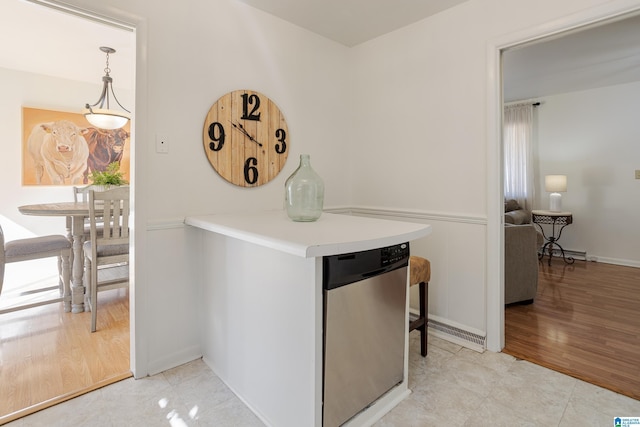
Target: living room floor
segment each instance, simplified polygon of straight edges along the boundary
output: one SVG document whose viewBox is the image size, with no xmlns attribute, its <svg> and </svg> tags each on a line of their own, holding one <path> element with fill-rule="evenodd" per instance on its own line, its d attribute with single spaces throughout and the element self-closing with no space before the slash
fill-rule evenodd
<svg viewBox="0 0 640 427">
<path fill-rule="evenodd" d="M 502 353 L 485 352 L 481 354 L 429 335 L 429 356 L 422 358 L 419 351 L 419 332 L 410 333 L 409 385 L 413 393 L 377 423 L 376 427 L 437 426 L 562 426 L 613 426 L 614 417 L 640 416 L 640 402 L 630 398 Z M 88 425 L 95 426 L 223 426 L 260 426 L 264 425 L 200 359 L 156 375 L 139 380 L 127 379 L 10 423 L 8 427 Z"/>
<path fill-rule="evenodd" d="M 640 268 L 596 262 L 588 262 L 577 260 L 572 264 L 566 264 L 560 259 L 555 258 L 550 265 L 546 259 L 539 264 L 538 288 L 535 300 L 532 304 L 509 306 L 505 311 L 505 345 L 503 352 L 575 377 L 636 399 L 640 399 L 640 310 L 640 294 L 637 287 L 640 282 Z"/>
</svg>

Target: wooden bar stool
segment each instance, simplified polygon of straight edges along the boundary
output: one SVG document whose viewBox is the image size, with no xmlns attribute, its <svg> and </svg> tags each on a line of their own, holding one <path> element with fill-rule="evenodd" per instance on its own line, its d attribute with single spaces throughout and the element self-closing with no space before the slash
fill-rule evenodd
<svg viewBox="0 0 640 427">
<path fill-rule="evenodd" d="M 428 316 L 428 283 L 430 280 L 431 270 L 429 260 L 416 256 L 410 256 L 410 286 L 419 285 L 419 309 L 420 313 L 418 318 L 409 322 L 409 332 L 419 328 L 421 336 L 421 354 L 424 358 L 427 354 L 427 338 Z"/>
</svg>

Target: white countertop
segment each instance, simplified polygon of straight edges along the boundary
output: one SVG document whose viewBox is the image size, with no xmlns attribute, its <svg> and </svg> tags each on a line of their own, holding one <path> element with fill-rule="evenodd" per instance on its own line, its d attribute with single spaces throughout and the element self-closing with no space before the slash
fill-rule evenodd
<svg viewBox="0 0 640 427">
<path fill-rule="evenodd" d="M 378 248 L 406 242 L 429 235 L 431 231 L 431 225 L 337 214 L 325 213 L 315 222 L 295 222 L 289 219 L 283 210 L 269 211 L 235 214 L 220 214 L 186 217 L 184 222 L 188 225 L 303 257 L 308 258 L 354 252 Z"/>
</svg>

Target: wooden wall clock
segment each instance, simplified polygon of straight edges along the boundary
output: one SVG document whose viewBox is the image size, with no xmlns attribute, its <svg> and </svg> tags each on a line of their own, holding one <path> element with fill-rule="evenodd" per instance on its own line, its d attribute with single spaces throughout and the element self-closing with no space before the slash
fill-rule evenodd
<svg viewBox="0 0 640 427">
<path fill-rule="evenodd" d="M 209 162 L 219 175 L 232 184 L 244 187 L 253 187 L 263 185 L 275 178 L 285 165 L 288 155 L 290 146 L 288 129 L 284 116 L 275 103 L 266 96 L 258 92 L 249 90 L 237 90 L 225 94 L 212 105 L 206 117 L 203 132 L 204 149 Z"/>
</svg>

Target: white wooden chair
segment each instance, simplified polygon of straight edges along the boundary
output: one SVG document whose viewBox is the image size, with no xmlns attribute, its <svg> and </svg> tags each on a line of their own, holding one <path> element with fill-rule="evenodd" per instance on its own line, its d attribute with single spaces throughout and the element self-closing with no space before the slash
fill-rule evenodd
<svg viewBox="0 0 640 427">
<path fill-rule="evenodd" d="M 77 202 L 88 202 L 89 198 L 88 197 L 88 193 L 91 188 L 91 185 L 86 185 L 88 186 L 78 187 L 76 186 L 72 187 L 72 189 L 74 197 L 74 201 Z"/>
<path fill-rule="evenodd" d="M 29 300 L 24 303 L 18 303 L 7 308 L 0 309 L 0 314 L 63 301 L 66 313 L 71 310 L 70 273 L 70 262 L 72 246 L 69 240 L 61 235 L 51 235 L 15 240 L 5 243 L 2 227 L 0 225 L 0 295 L 3 289 L 5 264 L 23 261 L 54 257 L 58 257 L 59 297 L 38 301 Z M 20 293 L 19 296 L 25 296 L 52 290 L 57 286 L 34 289 Z"/>
<path fill-rule="evenodd" d="M 90 240 L 85 241 L 83 245 L 85 260 L 85 270 L 84 275 L 87 298 L 86 302 L 91 312 L 91 331 L 95 333 L 96 327 L 98 302 L 97 297 L 98 291 L 118 288 L 129 287 L 129 187 L 117 187 L 100 193 L 89 189 L 90 227 Z M 102 222 L 102 229 L 98 226 Z"/>
</svg>

